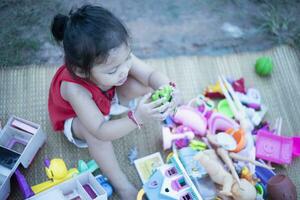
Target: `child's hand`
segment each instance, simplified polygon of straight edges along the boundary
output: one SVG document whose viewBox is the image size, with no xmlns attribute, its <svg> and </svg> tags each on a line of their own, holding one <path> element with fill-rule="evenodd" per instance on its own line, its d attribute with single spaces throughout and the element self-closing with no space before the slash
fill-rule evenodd
<svg viewBox="0 0 300 200">
<path fill-rule="evenodd" d="M 140 123 L 146 122 L 148 120 L 154 119 L 162 121 L 163 120 L 169 115 L 171 114 L 172 110 L 170 105 L 171 103 L 170 102 L 162 103 L 166 100 L 163 98 L 161 98 L 155 101 L 151 101 L 151 93 L 149 93 L 142 97 L 142 98 L 139 103 L 135 112 L 135 115 L 137 119 Z"/>
<path fill-rule="evenodd" d="M 183 103 L 183 99 L 181 95 L 181 93 L 179 89 L 174 88 L 173 92 L 172 93 L 172 98 L 170 104 L 171 109 L 170 107 L 171 111 L 172 110 L 171 114 L 173 114 L 178 106 L 182 105 Z"/>
</svg>

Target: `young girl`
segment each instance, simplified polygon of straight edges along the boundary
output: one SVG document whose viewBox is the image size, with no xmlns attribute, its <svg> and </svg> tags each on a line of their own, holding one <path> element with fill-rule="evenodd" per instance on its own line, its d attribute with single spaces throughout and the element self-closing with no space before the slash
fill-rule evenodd
<svg viewBox="0 0 300 200">
<path fill-rule="evenodd" d="M 164 104 L 162 99 L 152 102 L 150 92 L 170 83 L 169 79 L 164 75 L 152 69 L 133 54 L 130 49 L 128 32 L 124 26 L 114 15 L 104 8 L 97 6 L 86 5 L 75 11 L 71 11 L 69 16 L 59 14 L 54 17 L 51 28 L 52 34 L 56 40 L 62 42 L 65 55 L 65 64 L 59 68 L 53 78 L 49 93 L 48 109 L 54 131 L 63 131 L 68 140 L 79 147 L 88 147 L 90 153 L 100 166 L 102 171 L 108 178 L 121 198 L 128 200 L 135 199 L 137 191 L 133 185 L 129 182 L 119 166 L 114 153 L 111 141 L 123 137 L 138 127 L 150 120 L 163 120 L 172 112 L 179 102 L 180 96 L 175 87 L 174 89 L 172 101 Z M 123 112 L 128 112 L 128 116 L 115 120 L 109 120 L 110 115 L 119 114 Z M 142 96 L 138 104 L 134 98 Z"/>
</svg>

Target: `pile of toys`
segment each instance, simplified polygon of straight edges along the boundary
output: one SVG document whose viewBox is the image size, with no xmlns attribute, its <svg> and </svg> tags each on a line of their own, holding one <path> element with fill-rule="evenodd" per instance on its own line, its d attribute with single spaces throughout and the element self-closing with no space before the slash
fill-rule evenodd
<svg viewBox="0 0 300 200">
<path fill-rule="evenodd" d="M 164 200 L 181 199 L 179 200 L 202 199 L 206 200 L 219 199 L 250 200 L 275 199 L 280 200 L 297 200 L 297 194 L 295 186 L 287 176 L 274 173 L 272 164 L 287 165 L 291 163 L 293 158 L 300 155 L 300 137 L 288 137 L 280 135 L 282 121 L 279 117 L 276 121 L 276 126 L 272 129 L 269 123 L 263 120 L 267 110 L 267 106 L 263 104 L 259 91 L 253 88 L 246 89 L 244 79 L 234 80 L 219 76 L 217 84 L 206 87 L 204 93 L 191 100 L 185 105 L 179 107 L 174 115 L 167 118 L 162 128 L 163 150 L 173 150 L 168 160 L 168 164 L 164 164 L 155 169 L 144 184 L 138 196 L 140 200 L 145 193 L 149 200 L 159 199 Z"/>
</svg>

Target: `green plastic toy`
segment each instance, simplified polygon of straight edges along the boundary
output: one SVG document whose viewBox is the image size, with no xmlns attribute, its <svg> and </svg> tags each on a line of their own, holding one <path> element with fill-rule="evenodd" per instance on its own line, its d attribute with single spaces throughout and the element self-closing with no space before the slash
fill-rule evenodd
<svg viewBox="0 0 300 200">
<path fill-rule="evenodd" d="M 272 73 L 273 67 L 273 63 L 271 58 L 267 57 L 260 57 L 262 58 L 257 59 L 255 66 L 256 73 L 261 76 L 265 76 L 270 75 L 271 71 Z"/>
<path fill-rule="evenodd" d="M 218 104 L 217 110 L 221 113 L 227 116 L 228 117 L 233 118 L 234 116 L 233 112 L 231 110 L 227 100 L 226 99 L 222 99 L 224 100 L 221 100 Z"/>
<path fill-rule="evenodd" d="M 202 151 L 206 149 L 207 147 L 207 146 L 204 142 L 197 140 L 191 140 L 189 146 L 194 150 L 198 151 Z"/>
<path fill-rule="evenodd" d="M 166 86 L 165 86 L 161 89 L 156 90 L 152 95 L 151 97 L 152 101 L 155 101 L 159 99 L 164 97 L 166 100 L 162 103 L 170 102 L 172 98 L 173 87 L 172 87 L 168 85 Z"/>
</svg>

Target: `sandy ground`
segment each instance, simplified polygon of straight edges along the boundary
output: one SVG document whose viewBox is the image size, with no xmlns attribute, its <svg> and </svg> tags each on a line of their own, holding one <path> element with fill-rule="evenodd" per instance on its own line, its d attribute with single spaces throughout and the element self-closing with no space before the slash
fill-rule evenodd
<svg viewBox="0 0 300 200">
<path fill-rule="evenodd" d="M 54 64 L 60 64 L 63 60 L 63 54 L 60 47 L 53 41 L 50 34 L 49 27 L 53 16 L 59 12 L 65 14 L 67 14 L 71 8 L 78 7 L 83 4 L 88 3 L 102 5 L 110 10 L 126 24 L 131 34 L 133 51 L 138 56 L 143 58 L 164 57 L 183 55 L 217 55 L 235 52 L 262 50 L 274 45 L 267 35 L 260 30 L 253 17 L 256 14 L 258 3 L 254 1 L 244 1 L 244 3 L 238 3 L 228 0 L 219 1 L 199 0 L 167 0 L 161 1 L 157 0 L 145 1 L 129 0 L 123 1 L 119 0 L 101 1 L 92 0 L 87 1 L 79 0 L 74 1 L 60 0 L 44 1 L 26 0 L 22 1 L 12 0 L 4 0 L 0 5 L 0 15 L 1 17 L 0 28 L 5 31 L 0 34 L 0 47 L 2 51 L 0 54 L 1 65 L 21 65 L 45 63 Z"/>
</svg>

